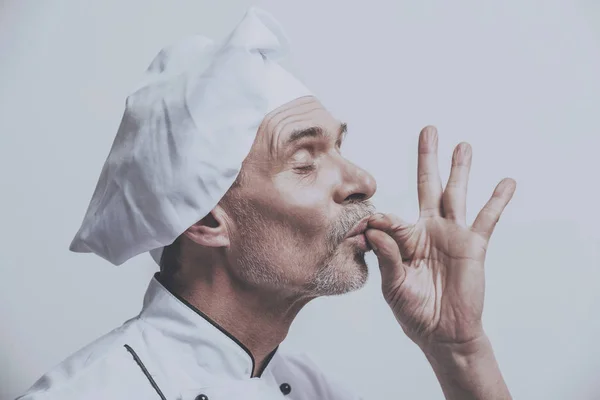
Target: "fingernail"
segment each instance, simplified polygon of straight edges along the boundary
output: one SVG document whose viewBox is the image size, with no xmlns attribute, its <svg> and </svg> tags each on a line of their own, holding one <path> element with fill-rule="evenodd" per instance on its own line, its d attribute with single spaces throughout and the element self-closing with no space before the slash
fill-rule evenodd
<svg viewBox="0 0 600 400">
<path fill-rule="evenodd" d="M 371 219 L 379 219 L 384 217 L 384 214 L 380 213 L 376 213 L 372 215 Z"/>
</svg>

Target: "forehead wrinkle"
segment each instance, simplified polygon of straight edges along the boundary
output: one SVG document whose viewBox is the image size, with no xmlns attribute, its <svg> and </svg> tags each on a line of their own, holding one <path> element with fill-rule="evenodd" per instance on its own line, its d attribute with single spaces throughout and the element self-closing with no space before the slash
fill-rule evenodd
<svg viewBox="0 0 600 400">
<path fill-rule="evenodd" d="M 292 123 L 302 121 L 301 117 L 312 112 L 321 108 L 317 106 L 310 109 L 302 112 L 298 112 L 283 116 L 280 120 L 276 122 L 272 129 L 272 135 L 269 142 L 269 155 L 271 159 L 277 158 L 277 153 L 279 148 L 281 133 L 284 132 L 286 127 Z M 292 118 L 300 118 L 296 120 L 290 121 L 288 120 Z"/>
<path fill-rule="evenodd" d="M 337 129 L 333 130 L 327 129 L 326 124 L 318 123 L 310 123 L 305 129 L 312 127 L 317 127 L 321 129 L 325 137 L 330 137 L 331 133 L 335 132 L 335 137 L 336 141 L 341 140 L 346 132 L 347 128 L 346 123 L 336 120 Z M 291 115 L 283 119 L 281 123 L 285 122 L 285 126 L 282 129 L 290 125 L 298 122 L 309 121 L 310 119 L 297 118 L 307 114 L 314 111 L 322 111 L 326 116 L 330 116 L 329 115 L 326 110 L 318 108 L 301 113 L 302 114 Z M 289 121 L 285 120 L 296 117 L 296 119 Z"/>
<path fill-rule="evenodd" d="M 308 104 L 313 103 L 320 104 L 317 99 L 312 96 L 304 96 L 284 105 L 276 109 L 270 113 L 265 117 L 266 124 L 265 124 L 267 128 L 271 128 L 270 127 L 273 122 L 276 126 L 279 123 L 278 118 L 283 114 L 283 118 L 286 118 L 285 114 L 290 110 L 296 108 L 300 108 Z"/>
<path fill-rule="evenodd" d="M 298 114 L 287 116 L 278 123 L 277 139 L 281 139 L 281 132 L 285 131 L 291 125 L 298 123 L 300 123 L 300 127 L 293 129 L 289 129 L 290 133 L 288 137 L 292 136 L 294 132 L 301 131 L 312 128 L 318 128 L 322 138 L 335 140 L 336 145 L 341 145 L 347 131 L 347 124 L 334 118 L 337 129 L 327 129 L 328 123 L 308 123 L 311 119 L 301 118 L 302 116 L 315 111 L 324 113 L 326 117 L 332 116 L 326 110 L 320 107 Z M 280 146 L 279 146 L 275 140 L 272 145 L 275 149 L 275 153 L 278 148 L 281 147 L 281 140 L 278 140 Z"/>
<path fill-rule="evenodd" d="M 267 138 L 269 145 L 268 152 L 271 158 L 274 153 L 274 146 L 273 139 L 276 135 L 275 132 L 277 125 L 282 121 L 277 118 L 283 115 L 283 119 L 285 119 L 286 112 L 292 109 L 298 105 L 293 102 L 291 104 L 287 104 L 276 109 L 270 113 L 265 116 L 263 123 L 263 134 L 268 135 L 270 132 L 274 132 L 271 138 Z M 300 104 L 301 106 L 312 101 L 305 101 Z M 310 99 L 310 97 L 307 98 Z"/>
<path fill-rule="evenodd" d="M 266 156 L 267 160 L 259 161 L 260 155 L 253 158 L 253 163 L 262 164 L 268 163 L 273 161 L 273 156 L 277 150 L 276 146 L 279 133 L 277 130 L 277 126 L 288 117 L 287 113 L 296 108 L 302 108 L 310 104 L 321 104 L 314 96 L 303 96 L 277 108 L 266 114 L 257 130 L 258 140 L 259 143 L 265 143 L 267 155 Z"/>
<path fill-rule="evenodd" d="M 278 126 L 282 125 L 283 124 L 284 126 L 288 125 L 293 122 L 303 121 L 303 118 L 300 118 L 308 114 L 317 110 L 319 110 L 319 107 L 316 107 L 309 110 L 293 114 L 286 116 L 280 121 L 279 120 Z M 299 118 L 299 119 L 292 121 L 287 121 L 292 118 Z"/>
<path fill-rule="evenodd" d="M 267 135 L 266 139 L 268 144 L 268 153 L 269 159 L 273 159 L 273 156 L 275 152 L 275 144 L 277 143 L 276 139 L 278 135 L 276 129 L 280 121 L 277 117 L 281 116 L 281 114 L 284 114 L 282 119 L 285 118 L 285 112 L 291 107 L 284 107 L 277 110 L 271 114 L 267 115 L 263 123 L 263 135 Z M 272 131 L 272 135 L 268 136 Z"/>
<path fill-rule="evenodd" d="M 287 128 L 296 124 L 310 121 L 310 119 L 305 118 L 305 115 L 311 113 L 315 111 L 315 108 L 302 113 L 301 114 L 291 115 L 285 118 L 278 124 L 277 131 L 277 136 L 276 141 L 272 142 L 276 149 L 279 149 L 282 145 L 283 140 L 281 139 L 283 132 L 290 131 L 288 136 L 297 129 L 287 129 Z M 322 129 L 324 128 L 320 124 L 314 123 L 308 123 L 307 128 L 313 127 L 318 127 Z"/>
<path fill-rule="evenodd" d="M 285 113 L 291 109 L 301 107 L 311 103 L 318 103 L 318 101 L 310 96 L 305 96 L 291 102 L 284 104 L 286 105 L 281 106 L 273 111 L 267 115 L 267 119 L 271 121 L 276 120 L 278 116 Z M 302 99 L 302 101 L 298 100 Z"/>
</svg>

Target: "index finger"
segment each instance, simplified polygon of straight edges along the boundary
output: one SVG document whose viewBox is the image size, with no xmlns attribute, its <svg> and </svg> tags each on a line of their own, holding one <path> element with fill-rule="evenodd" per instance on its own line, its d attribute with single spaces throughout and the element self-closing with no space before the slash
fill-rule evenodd
<svg viewBox="0 0 600 400">
<path fill-rule="evenodd" d="M 368 228 L 372 228 L 380 230 L 388 234 L 397 241 L 401 241 L 409 236 L 411 224 L 408 223 L 399 217 L 393 214 L 389 214 L 377 213 L 370 217 L 368 221 Z"/>
</svg>

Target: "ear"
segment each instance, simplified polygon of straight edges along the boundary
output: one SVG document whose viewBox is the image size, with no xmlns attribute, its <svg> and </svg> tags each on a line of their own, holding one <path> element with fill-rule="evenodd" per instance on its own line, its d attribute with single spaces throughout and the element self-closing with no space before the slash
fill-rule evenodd
<svg viewBox="0 0 600 400">
<path fill-rule="evenodd" d="M 187 229 L 184 233 L 185 236 L 197 244 L 207 247 L 228 247 L 230 244 L 229 233 L 227 229 L 226 220 L 227 217 L 225 212 L 221 206 L 217 205 L 211 212 L 199 221 Z"/>
</svg>

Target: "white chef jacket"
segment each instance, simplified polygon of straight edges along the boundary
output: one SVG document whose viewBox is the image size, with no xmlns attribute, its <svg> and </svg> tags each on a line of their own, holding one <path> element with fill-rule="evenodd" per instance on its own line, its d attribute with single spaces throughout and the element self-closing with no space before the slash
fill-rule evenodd
<svg viewBox="0 0 600 400">
<path fill-rule="evenodd" d="M 39 379 L 19 400 L 176 400 L 272 400 L 276 399 L 297 400 L 360 400 L 359 396 L 324 375 L 307 356 L 299 354 L 283 354 L 278 347 L 271 353 L 269 361 L 259 377 L 250 378 L 255 361 L 247 348 L 208 317 L 162 285 L 154 275 L 145 294 L 142 310 L 139 315 L 127 321 L 121 326 L 78 351 Z"/>
</svg>

